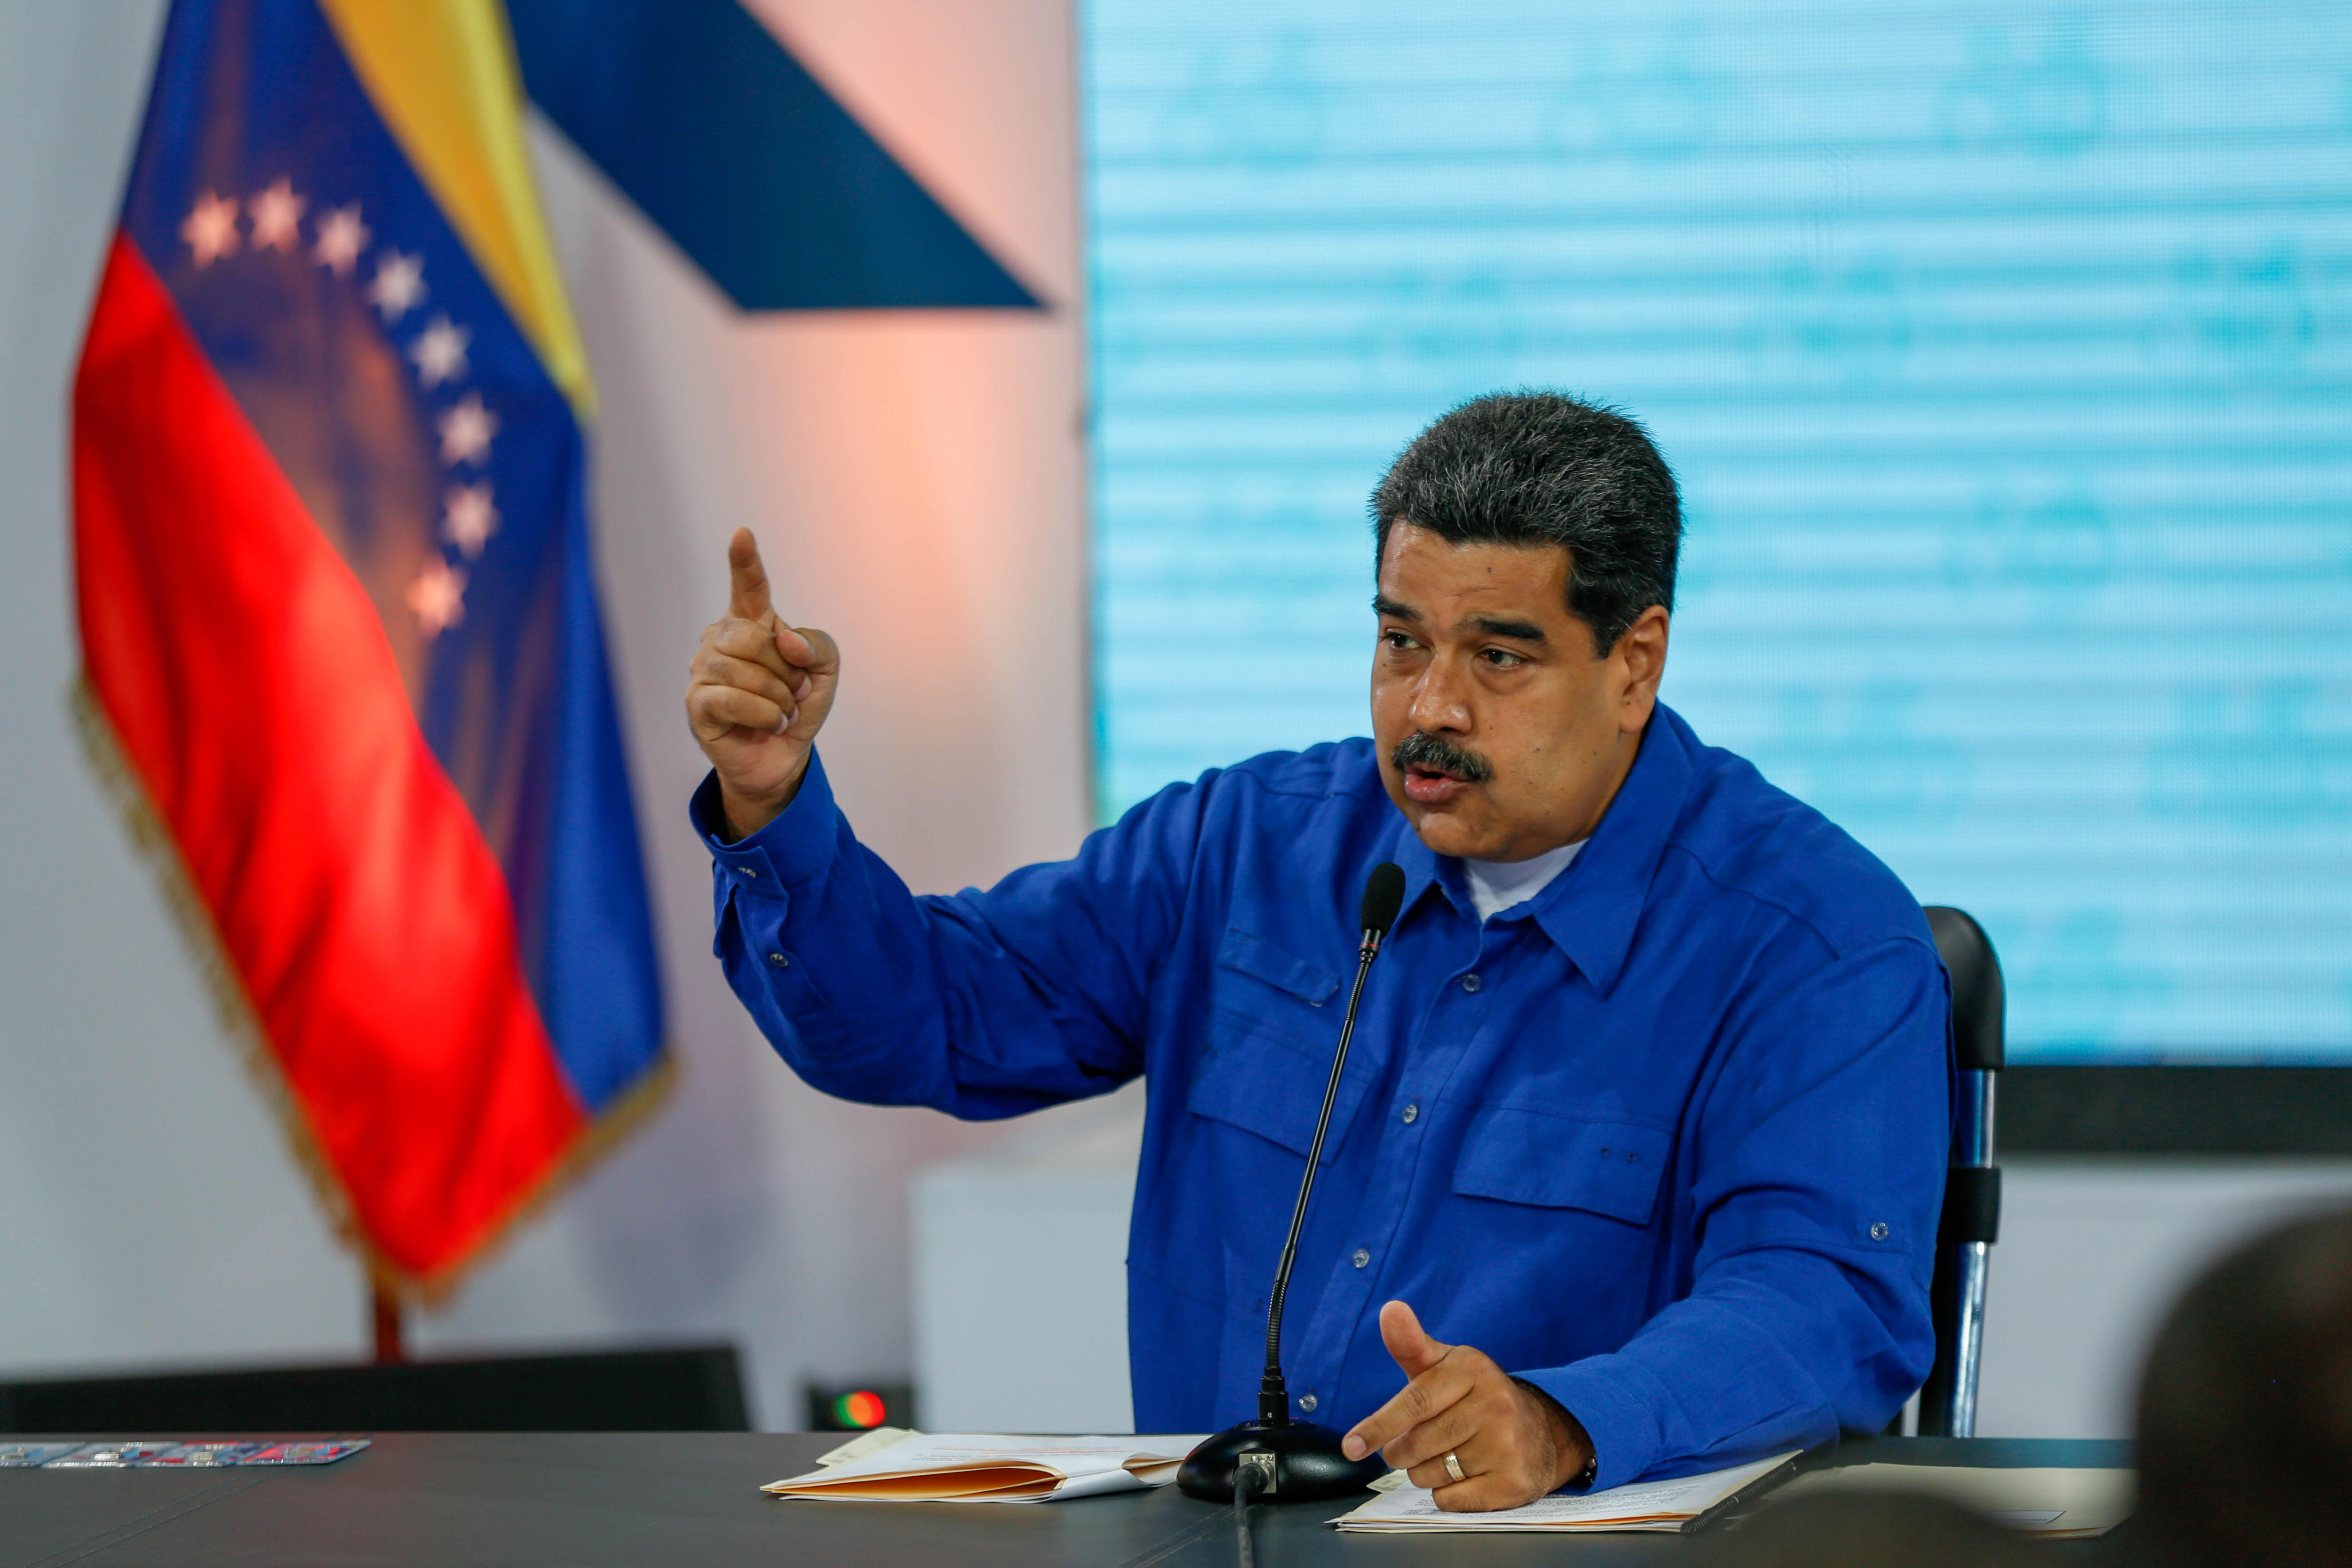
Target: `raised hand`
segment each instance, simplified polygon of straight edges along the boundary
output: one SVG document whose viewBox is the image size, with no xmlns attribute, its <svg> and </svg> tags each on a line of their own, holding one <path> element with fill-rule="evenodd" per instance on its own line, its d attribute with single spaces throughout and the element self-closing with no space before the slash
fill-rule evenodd
<svg viewBox="0 0 2352 1568">
<path fill-rule="evenodd" d="M 706 628 L 690 668 L 686 705 L 690 729 L 718 774 L 728 827 L 735 838 L 758 831 L 790 804 L 804 775 L 814 740 L 838 689 L 839 652 L 830 635 L 814 628 L 794 628 L 783 623 L 772 607 L 767 575 L 751 531 L 740 528 L 730 541 L 730 601 L 725 616 Z"/>
<path fill-rule="evenodd" d="M 1573 1416 L 1548 1395 L 1510 1377 L 1491 1358 L 1472 1347 L 1438 1342 L 1424 1331 L 1409 1304 L 1392 1300 L 1381 1310 L 1380 1323 L 1384 1345 L 1410 1380 L 1406 1388 L 1346 1435 L 1342 1451 L 1353 1460 L 1379 1448 L 1391 1467 L 1405 1469 L 1413 1485 L 1432 1489 L 1439 1508 L 1454 1511 L 1481 1511 L 1521 1506 L 1578 1478 L 1591 1458 L 1591 1441 Z M 1457 1479 L 1444 1463 L 1450 1453 L 1465 1479 Z"/>
</svg>

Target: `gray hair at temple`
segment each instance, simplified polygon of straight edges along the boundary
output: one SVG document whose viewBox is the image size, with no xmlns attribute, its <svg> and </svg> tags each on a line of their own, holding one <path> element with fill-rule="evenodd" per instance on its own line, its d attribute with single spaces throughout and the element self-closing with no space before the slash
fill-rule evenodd
<svg viewBox="0 0 2352 1568">
<path fill-rule="evenodd" d="M 1568 608 L 1591 629 L 1598 656 L 1606 657 L 1628 627 L 1653 604 L 1671 609 L 1683 526 L 1675 477 L 1642 425 L 1615 408 L 1550 391 L 1489 394 L 1465 402 L 1430 425 L 1398 456 L 1371 494 L 1370 509 L 1376 534 L 1376 572 L 1393 523 L 1402 520 L 1456 544 L 1558 545 L 1569 551 L 1572 568 Z"/>
</svg>

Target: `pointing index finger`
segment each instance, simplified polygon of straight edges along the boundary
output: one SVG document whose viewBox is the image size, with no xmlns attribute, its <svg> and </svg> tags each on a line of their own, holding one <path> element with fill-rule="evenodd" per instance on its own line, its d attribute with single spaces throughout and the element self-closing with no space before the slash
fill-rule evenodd
<svg viewBox="0 0 2352 1568">
<path fill-rule="evenodd" d="M 761 622 L 772 614 L 771 586 L 753 535 L 748 528 L 739 528 L 731 537 L 728 552 L 730 573 L 730 616 Z"/>
</svg>

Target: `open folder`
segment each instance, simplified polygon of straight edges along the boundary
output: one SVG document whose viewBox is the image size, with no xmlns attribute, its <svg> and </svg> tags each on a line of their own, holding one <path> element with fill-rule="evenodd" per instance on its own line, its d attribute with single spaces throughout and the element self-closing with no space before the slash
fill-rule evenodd
<svg viewBox="0 0 2352 1568">
<path fill-rule="evenodd" d="M 761 1489 L 781 1497 L 877 1501 L 1035 1502 L 1162 1486 L 1174 1479 L 1184 1456 L 1205 1438 L 1200 1436 L 1060 1437 L 908 1433 L 882 1447 L 848 1456 L 818 1470 L 769 1484 Z"/>
</svg>

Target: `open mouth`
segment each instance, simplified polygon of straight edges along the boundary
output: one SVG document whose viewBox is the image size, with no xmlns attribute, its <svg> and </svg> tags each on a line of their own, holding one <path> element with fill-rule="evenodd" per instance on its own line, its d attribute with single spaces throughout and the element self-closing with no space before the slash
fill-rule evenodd
<svg viewBox="0 0 2352 1568">
<path fill-rule="evenodd" d="M 1480 756 L 1439 736 L 1418 731 L 1398 744 L 1391 757 L 1392 764 L 1400 771 L 1407 798 L 1423 805 L 1440 805 L 1492 777 L 1492 769 Z"/>
<path fill-rule="evenodd" d="M 1418 804 L 1432 805 L 1444 804 L 1471 787 L 1471 781 L 1452 772 L 1425 765 L 1413 765 L 1403 770 L 1403 782 L 1407 795 Z"/>
</svg>

